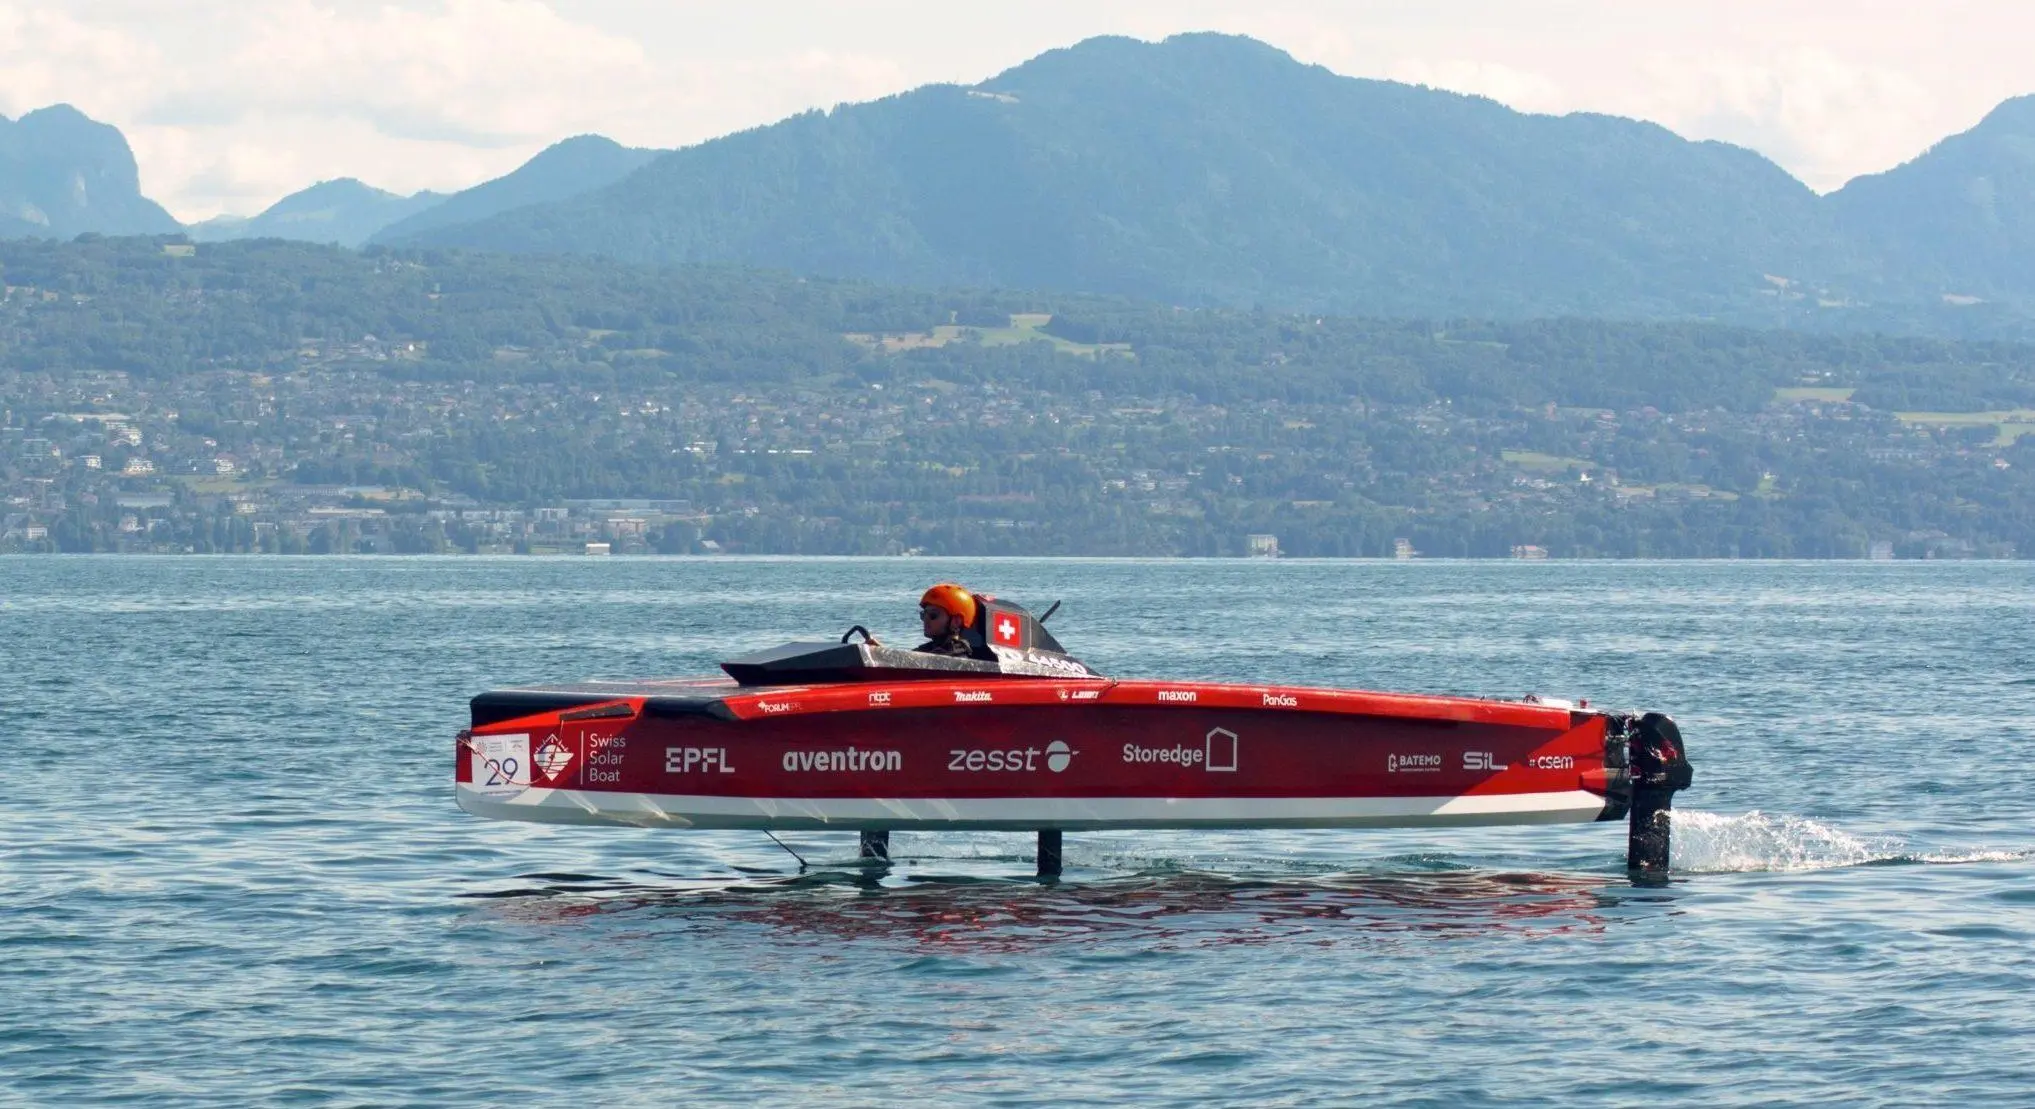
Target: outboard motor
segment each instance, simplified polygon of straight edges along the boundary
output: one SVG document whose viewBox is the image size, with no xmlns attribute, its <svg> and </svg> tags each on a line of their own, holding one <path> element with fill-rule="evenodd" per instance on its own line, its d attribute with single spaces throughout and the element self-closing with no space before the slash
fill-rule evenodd
<svg viewBox="0 0 2035 1109">
<path fill-rule="evenodd" d="M 1669 869 L 1673 794 L 1690 786 L 1694 771 L 1686 756 L 1678 726 L 1669 715 L 1650 711 L 1639 718 L 1629 729 L 1627 744 L 1630 790 L 1628 868 L 1634 872 L 1659 873 Z"/>
</svg>

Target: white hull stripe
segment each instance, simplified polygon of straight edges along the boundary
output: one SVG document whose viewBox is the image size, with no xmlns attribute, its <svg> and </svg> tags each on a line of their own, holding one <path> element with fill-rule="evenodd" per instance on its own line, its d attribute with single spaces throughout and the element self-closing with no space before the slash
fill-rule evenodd
<svg viewBox="0 0 2035 1109">
<path fill-rule="evenodd" d="M 993 830 L 1146 828 L 1409 827 L 1590 822 L 1604 809 L 1604 798 L 1585 791 L 1430 797 L 1350 798 L 1095 798 L 892 799 L 838 798 L 810 799 L 638 794 L 533 788 L 514 794 L 488 794 L 462 783 L 458 788 L 458 803 L 469 813 L 489 818 L 555 823 L 718 829 L 970 829 Z"/>
</svg>

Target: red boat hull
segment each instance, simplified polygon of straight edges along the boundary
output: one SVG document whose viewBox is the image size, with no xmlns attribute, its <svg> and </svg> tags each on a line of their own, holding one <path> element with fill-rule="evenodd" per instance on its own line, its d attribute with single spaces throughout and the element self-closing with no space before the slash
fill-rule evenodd
<svg viewBox="0 0 2035 1109">
<path fill-rule="evenodd" d="M 456 770 L 459 804 L 479 816 L 546 822 L 738 829 L 989 830 L 1419 826 L 1580 822 L 1623 817 L 1628 790 L 1624 717 L 1539 704 L 1282 687 L 1080 679 L 874 681 L 759 689 L 717 679 L 511 691 L 475 699 L 473 729 L 461 737 Z"/>
</svg>

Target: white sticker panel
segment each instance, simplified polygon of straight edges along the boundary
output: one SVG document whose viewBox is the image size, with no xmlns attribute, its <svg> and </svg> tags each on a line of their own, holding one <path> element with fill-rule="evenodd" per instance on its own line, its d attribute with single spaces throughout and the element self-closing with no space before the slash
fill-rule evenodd
<svg viewBox="0 0 2035 1109">
<path fill-rule="evenodd" d="M 527 789 L 531 783 L 531 763 L 530 738 L 528 734 L 477 736 L 471 738 L 471 779 L 474 788 L 487 795 L 514 794 Z"/>
</svg>

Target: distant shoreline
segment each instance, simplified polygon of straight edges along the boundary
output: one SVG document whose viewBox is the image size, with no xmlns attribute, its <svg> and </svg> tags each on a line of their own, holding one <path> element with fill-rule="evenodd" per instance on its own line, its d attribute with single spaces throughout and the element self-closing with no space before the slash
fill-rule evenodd
<svg viewBox="0 0 2035 1109">
<path fill-rule="evenodd" d="M 1660 557 L 1577 556 L 1556 558 L 1467 557 L 1283 556 L 1279 558 L 1183 555 L 841 554 L 732 553 L 717 554 L 625 554 L 401 553 L 286 554 L 250 552 L 14 552 L 0 552 L 0 560 L 181 560 L 405 562 L 442 561 L 543 562 L 680 562 L 704 564 L 758 562 L 1126 562 L 1185 562 L 1215 564 L 1524 565 L 1555 563 L 1605 565 L 1634 564 L 1886 565 L 1909 564 L 2025 563 L 2035 560 L 2027 556 L 1944 558 Z"/>
</svg>

